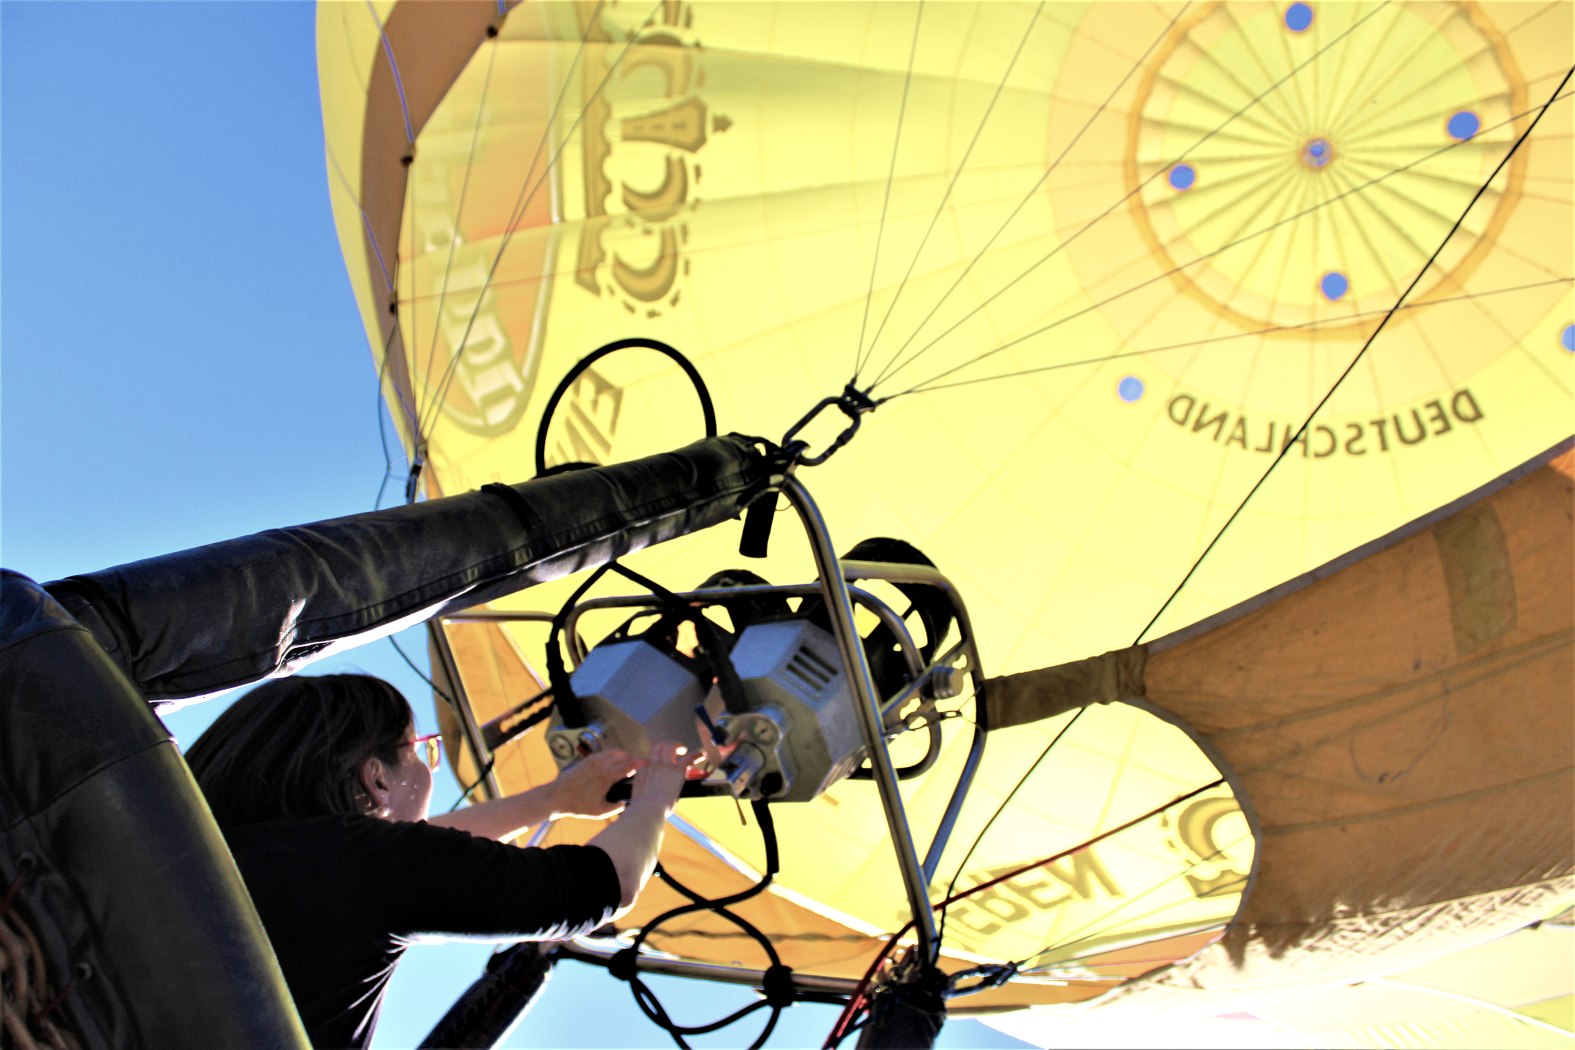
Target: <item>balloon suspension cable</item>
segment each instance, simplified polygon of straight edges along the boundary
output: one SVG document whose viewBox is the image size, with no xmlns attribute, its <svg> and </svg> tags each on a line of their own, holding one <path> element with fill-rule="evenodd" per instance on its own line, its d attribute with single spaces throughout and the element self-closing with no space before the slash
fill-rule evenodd
<svg viewBox="0 0 1575 1050">
<path fill-rule="evenodd" d="M 791 463 L 812 466 L 820 465 L 851 440 L 858 430 L 863 416 L 878 407 L 883 401 L 870 398 L 867 392 L 861 391 L 850 381 L 840 395 L 824 398 L 787 431 L 780 444 L 784 454 Z M 808 455 L 809 444 L 796 436 L 825 410 L 835 406 L 849 419 L 849 425 L 819 455 Z"/>
</svg>

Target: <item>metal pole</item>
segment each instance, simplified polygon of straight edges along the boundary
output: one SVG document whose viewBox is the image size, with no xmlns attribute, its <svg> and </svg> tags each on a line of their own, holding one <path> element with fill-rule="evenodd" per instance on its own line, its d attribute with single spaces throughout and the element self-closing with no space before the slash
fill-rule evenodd
<svg viewBox="0 0 1575 1050">
<path fill-rule="evenodd" d="M 429 634 L 444 676 L 452 690 L 455 708 L 472 755 L 477 763 L 477 771 L 487 770 L 482 777 L 482 783 L 489 799 L 497 799 L 503 795 L 495 775 L 487 766 L 490 757 L 474 714 L 452 650 L 443 628 L 441 618 L 428 621 Z"/>
<path fill-rule="evenodd" d="M 832 627 L 852 689 L 854 706 L 865 740 L 916 930 L 920 957 L 929 963 L 938 955 L 938 935 L 928 893 L 884 735 L 881 713 L 866 654 L 855 629 L 851 597 L 824 520 L 804 486 L 790 474 L 784 481 L 782 490 L 805 524 Z"/>
<path fill-rule="evenodd" d="M 740 967 L 693 962 L 675 958 L 665 958 L 642 954 L 637 957 L 636 966 L 639 972 L 698 979 L 760 988 L 765 982 L 764 971 Z M 851 996 L 858 990 L 860 982 L 853 979 L 799 973 L 795 971 L 791 977 L 795 988 L 802 992 L 831 996 Z M 574 942 L 564 942 L 557 947 L 558 957 L 605 966 L 615 954 L 615 950 L 590 947 Z"/>
</svg>

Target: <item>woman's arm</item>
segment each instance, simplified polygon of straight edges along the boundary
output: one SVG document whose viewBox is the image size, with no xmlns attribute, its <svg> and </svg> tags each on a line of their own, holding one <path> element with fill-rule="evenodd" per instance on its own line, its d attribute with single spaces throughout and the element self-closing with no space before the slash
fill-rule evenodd
<svg viewBox="0 0 1575 1050">
<path fill-rule="evenodd" d="M 640 763 L 623 751 L 611 750 L 587 756 L 571 766 L 551 782 L 518 794 L 469 806 L 451 813 L 430 817 L 428 824 L 461 830 L 481 837 L 507 842 L 531 826 L 547 820 L 568 816 L 599 818 L 616 814 L 621 804 L 606 801 L 607 790 L 639 769 Z"/>
<path fill-rule="evenodd" d="M 588 844 L 602 849 L 612 861 L 618 876 L 620 888 L 619 914 L 630 908 L 654 869 L 662 839 L 667 815 L 671 813 L 684 783 L 686 770 L 691 762 L 682 746 L 658 743 L 634 780 L 630 801 L 618 820 L 591 839 Z"/>
</svg>

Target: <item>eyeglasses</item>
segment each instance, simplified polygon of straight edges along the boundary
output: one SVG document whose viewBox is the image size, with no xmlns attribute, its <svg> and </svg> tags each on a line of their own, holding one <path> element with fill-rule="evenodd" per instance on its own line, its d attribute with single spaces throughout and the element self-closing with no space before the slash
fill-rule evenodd
<svg viewBox="0 0 1575 1050">
<path fill-rule="evenodd" d="M 430 770 L 436 771 L 440 768 L 442 753 L 442 733 L 433 733 L 414 738 L 410 743 L 415 750 L 417 755 L 423 759 Z"/>
</svg>

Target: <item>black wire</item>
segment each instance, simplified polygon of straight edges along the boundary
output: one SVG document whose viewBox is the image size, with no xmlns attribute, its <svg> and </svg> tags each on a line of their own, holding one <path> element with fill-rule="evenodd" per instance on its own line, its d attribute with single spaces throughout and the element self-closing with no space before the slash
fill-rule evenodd
<svg viewBox="0 0 1575 1050">
<path fill-rule="evenodd" d="M 459 798 L 450 808 L 451 813 L 459 809 L 462 804 L 469 800 L 471 794 L 479 788 L 485 779 L 493 770 L 495 763 L 495 756 L 488 758 L 474 781 L 463 790 Z"/>
<path fill-rule="evenodd" d="M 436 684 L 432 677 L 421 669 L 400 645 L 396 636 L 390 635 L 387 639 L 412 672 L 416 674 L 422 681 L 432 689 L 433 693 L 447 704 L 452 711 L 458 714 L 458 705 L 456 700 L 445 690 Z"/>
<path fill-rule="evenodd" d="M 555 412 L 561 400 L 579 377 L 602 358 L 623 350 L 641 348 L 656 351 L 676 363 L 688 378 L 700 402 L 705 426 L 705 437 L 716 437 L 717 427 L 714 405 L 708 389 L 698 370 L 688 358 L 670 344 L 649 337 L 634 337 L 609 342 L 579 360 L 563 377 L 546 402 L 537 431 L 535 451 L 537 477 L 548 476 L 549 471 L 575 465 L 560 464 L 550 469 L 546 463 L 548 432 Z"/>
<path fill-rule="evenodd" d="M 721 898 L 710 899 L 688 887 L 658 865 L 657 870 L 663 880 L 682 896 L 689 898 L 689 903 L 670 909 L 644 924 L 627 950 L 637 956 L 647 938 L 663 924 L 681 916 L 707 910 L 737 926 L 763 949 L 773 969 L 782 967 L 781 959 L 770 939 L 751 923 L 728 909 L 763 892 L 772 882 L 780 866 L 777 839 L 768 801 L 758 800 L 752 804 L 762 836 L 766 856 L 765 873 L 752 887 Z M 665 1030 L 682 1049 L 688 1046 L 681 1036 L 704 1034 L 721 1029 L 763 1008 L 770 1008 L 771 1013 L 763 1030 L 750 1046 L 750 1050 L 761 1048 L 774 1029 L 785 1004 L 765 998 L 736 1010 L 722 1019 L 697 1026 L 681 1025 L 672 1020 L 656 996 L 640 978 L 636 969 L 627 976 L 637 1004 L 649 1019 Z"/>
<path fill-rule="evenodd" d="M 1304 435 L 1314 419 L 1361 360 L 1378 336 L 1432 266 L 1462 224 L 1471 210 L 1526 140 L 1575 73 L 1575 67 L 1571 67 L 1525 129 L 1482 183 L 1432 254 L 1394 304 L 1387 312 L 1322 398 L 1314 407 L 1293 438 L 1286 443 L 1230 515 L 1148 623 L 1138 634 L 1133 643 L 1138 645 L 1189 582 L 1204 561 L 1275 469 L 1284 459 L 1297 439 Z"/>
</svg>

